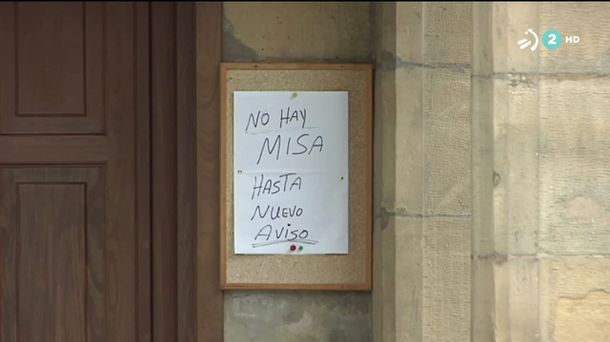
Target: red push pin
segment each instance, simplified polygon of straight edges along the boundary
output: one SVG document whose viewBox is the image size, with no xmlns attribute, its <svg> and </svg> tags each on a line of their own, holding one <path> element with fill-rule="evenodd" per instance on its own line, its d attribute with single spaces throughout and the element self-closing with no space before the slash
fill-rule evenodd
<svg viewBox="0 0 610 342">
<path fill-rule="evenodd" d="M 294 245 L 294 244 L 290 246 L 290 251 L 293 251 L 293 253 L 296 249 L 297 248 L 296 245 Z"/>
</svg>

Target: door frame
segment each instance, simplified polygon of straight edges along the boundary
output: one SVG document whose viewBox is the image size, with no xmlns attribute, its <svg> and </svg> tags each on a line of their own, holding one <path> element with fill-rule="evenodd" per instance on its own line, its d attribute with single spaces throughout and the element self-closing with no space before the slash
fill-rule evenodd
<svg viewBox="0 0 610 342">
<path fill-rule="evenodd" d="M 150 2 L 150 65 L 151 199 L 151 313 L 152 342 L 175 341 L 186 342 L 223 340 L 223 322 L 222 293 L 219 288 L 218 215 L 218 194 L 219 154 L 218 149 L 219 131 L 218 67 L 221 59 L 222 3 L 164 2 Z M 205 132 L 199 136 L 196 130 Z"/>
</svg>

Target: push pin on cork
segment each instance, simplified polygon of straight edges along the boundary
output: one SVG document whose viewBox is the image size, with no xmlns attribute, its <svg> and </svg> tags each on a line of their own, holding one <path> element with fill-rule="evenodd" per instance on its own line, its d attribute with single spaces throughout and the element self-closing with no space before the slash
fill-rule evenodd
<svg viewBox="0 0 610 342">
<path fill-rule="evenodd" d="M 293 244 L 293 245 L 290 246 L 290 251 L 294 252 L 295 250 L 296 252 L 297 246 Z"/>
</svg>

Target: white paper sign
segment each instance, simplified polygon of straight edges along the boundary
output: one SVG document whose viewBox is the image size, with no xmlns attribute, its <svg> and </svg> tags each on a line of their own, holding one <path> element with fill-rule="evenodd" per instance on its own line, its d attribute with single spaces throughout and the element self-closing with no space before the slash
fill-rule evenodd
<svg viewBox="0 0 610 342">
<path fill-rule="evenodd" d="M 349 233 L 348 228 L 348 92 L 344 91 L 235 91 L 234 96 L 234 237 L 236 254 L 348 254 Z"/>
</svg>

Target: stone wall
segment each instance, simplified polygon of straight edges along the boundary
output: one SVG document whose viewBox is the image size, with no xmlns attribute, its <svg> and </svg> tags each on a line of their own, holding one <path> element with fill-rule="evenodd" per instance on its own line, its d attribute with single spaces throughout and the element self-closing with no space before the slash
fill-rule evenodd
<svg viewBox="0 0 610 342">
<path fill-rule="evenodd" d="M 603 3 L 476 3 L 475 10 L 473 97 L 473 179 L 476 183 L 474 193 L 473 294 L 486 294 L 473 296 L 473 336 L 475 341 L 610 341 L 610 171 L 610 110 L 610 47 L 607 43 L 610 29 L 610 5 Z M 541 45 L 537 51 L 520 50 L 516 43 L 529 27 L 541 36 L 548 29 L 557 29 L 565 35 L 579 35 L 582 40 L 578 45 L 565 45 L 552 52 Z"/>
<path fill-rule="evenodd" d="M 472 8 L 470 3 L 431 3 L 381 3 L 376 5 L 376 30 L 375 34 L 377 70 L 376 77 L 376 180 L 375 264 L 374 317 L 375 341 L 468 341 L 470 336 L 471 154 L 471 127 L 470 72 L 472 24 Z"/>
</svg>

